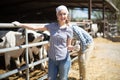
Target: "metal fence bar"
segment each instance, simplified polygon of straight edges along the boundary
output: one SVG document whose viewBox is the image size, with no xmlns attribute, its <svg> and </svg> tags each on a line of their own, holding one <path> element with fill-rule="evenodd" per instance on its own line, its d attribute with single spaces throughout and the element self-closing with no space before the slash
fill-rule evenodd
<svg viewBox="0 0 120 80">
<path fill-rule="evenodd" d="M 36 61 L 33 63 L 29 64 L 29 67 L 35 66 L 46 61 L 48 61 L 48 57 L 45 58 L 37 61 Z"/>
<path fill-rule="evenodd" d="M 16 26 L 15 26 L 11 23 L 0 23 L 0 28 L 16 28 Z M 48 23 L 39 23 L 41 24 L 35 23 L 21 23 L 24 24 L 35 26 L 43 26 L 47 24 L 50 24 Z M 77 22 L 71 22 L 71 24 L 77 24 Z M 78 21 L 78 23 L 79 23 L 79 22 Z M 19 26 L 18 27 L 19 29 Z"/>
<path fill-rule="evenodd" d="M 9 76 L 19 72 L 20 71 L 22 71 L 33 66 L 34 65 L 35 66 L 39 64 L 45 62 L 43 61 L 48 61 L 48 57 L 46 58 L 45 58 L 41 60 L 37 61 L 32 64 L 29 64 L 27 67 L 26 65 L 21 67 L 22 68 L 18 68 L 5 73 L 1 74 L 0 75 L 0 79 L 2 79 Z"/>
<path fill-rule="evenodd" d="M 28 52 L 28 48 L 30 47 L 26 47 L 26 55 L 25 53 L 26 61 L 26 66 L 29 66 L 29 62 L 28 55 L 29 57 Z M 27 46 L 28 44 L 28 36 L 27 29 L 25 29 L 25 37 L 26 35 L 25 40 Z M 29 80 L 29 68 L 27 68 L 26 71 L 26 80 Z"/>
<path fill-rule="evenodd" d="M 35 46 L 42 45 L 48 43 L 48 41 L 42 41 L 44 42 L 33 43 L 25 45 L 22 45 L 10 48 L 6 48 L 0 49 L 0 53 L 9 52 L 7 51 L 17 50 L 23 48 Z"/>
<path fill-rule="evenodd" d="M 16 26 L 15 26 L 11 23 L 0 23 L 0 28 L 16 28 Z M 21 23 L 24 24 L 35 26 L 42 26 L 48 24 L 48 23 L 39 24 L 33 23 Z M 18 25 L 18 27 L 19 27 L 19 26 Z"/>
<path fill-rule="evenodd" d="M 9 23 L 0 23 L 0 28 L 15 28 L 15 26 L 13 24 Z"/>
<path fill-rule="evenodd" d="M 48 74 L 45 74 L 44 76 L 38 79 L 39 80 L 43 80 L 47 78 L 48 76 Z"/>
<path fill-rule="evenodd" d="M 75 57 L 70 61 L 73 62 L 78 59 L 78 56 Z"/>
<path fill-rule="evenodd" d="M 12 75 L 19 72 L 20 71 L 22 71 L 28 68 L 28 66 L 23 66 L 20 68 L 18 68 L 7 72 L 2 74 L 0 74 L 0 79 L 2 79 Z"/>
</svg>

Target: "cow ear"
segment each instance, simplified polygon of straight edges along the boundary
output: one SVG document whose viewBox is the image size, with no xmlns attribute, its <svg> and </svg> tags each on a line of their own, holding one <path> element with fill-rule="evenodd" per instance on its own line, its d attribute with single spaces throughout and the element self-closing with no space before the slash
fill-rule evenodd
<svg viewBox="0 0 120 80">
<path fill-rule="evenodd" d="M 3 42 L 3 39 L 0 38 L 0 42 Z"/>
<path fill-rule="evenodd" d="M 25 36 L 25 29 L 24 28 L 20 28 L 19 30 L 18 28 L 18 32 L 21 32 L 23 36 L 24 34 Z"/>
</svg>

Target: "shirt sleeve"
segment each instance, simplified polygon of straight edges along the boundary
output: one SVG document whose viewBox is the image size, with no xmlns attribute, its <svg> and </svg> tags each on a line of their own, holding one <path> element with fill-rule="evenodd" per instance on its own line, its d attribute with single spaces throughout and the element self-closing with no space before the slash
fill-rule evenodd
<svg viewBox="0 0 120 80">
<path fill-rule="evenodd" d="M 82 45 L 82 50 L 83 52 L 86 48 L 86 41 L 82 33 L 82 29 L 76 25 L 72 25 L 72 27 L 73 31 L 80 41 Z"/>
</svg>

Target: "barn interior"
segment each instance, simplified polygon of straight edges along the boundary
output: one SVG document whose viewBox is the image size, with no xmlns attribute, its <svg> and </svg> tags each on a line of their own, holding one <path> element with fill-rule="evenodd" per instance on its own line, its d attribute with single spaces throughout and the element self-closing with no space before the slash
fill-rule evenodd
<svg viewBox="0 0 120 80">
<path fill-rule="evenodd" d="M 1 26 L 1 23 L 5 23 L 4 24 L 13 22 L 14 21 L 18 21 L 22 23 L 45 23 L 52 22 L 56 20 L 56 15 L 55 8 L 60 5 L 62 4 L 67 6 L 69 9 L 80 8 L 88 8 L 88 19 L 91 19 L 91 16 L 92 10 L 101 11 L 103 11 L 103 17 L 101 21 L 104 23 L 101 24 L 101 28 L 102 28 L 104 33 L 109 30 L 107 25 L 106 24 L 106 20 L 104 15 L 106 11 L 107 12 L 113 13 L 113 15 L 117 13 L 115 12 L 118 12 L 118 10 L 113 3 L 112 3 L 108 0 L 1 0 L 0 3 L 0 31 L 5 30 L 3 29 L 8 30 L 13 29 L 11 30 L 16 30 L 15 26 L 14 29 L 9 27 L 10 28 L 5 28 Z M 71 15 L 75 15 L 73 14 L 75 13 L 71 14 Z M 4 67 L 3 65 L 2 67 Z"/>
<path fill-rule="evenodd" d="M 30 23 L 51 22 L 55 20 L 56 20 L 55 9 L 58 6 L 62 4 L 67 6 L 69 9 L 78 8 L 88 8 L 88 18 L 91 19 L 91 14 L 92 10 L 99 10 L 103 11 L 103 13 L 107 11 L 108 12 L 114 12 L 114 13 L 119 10 L 117 10 L 117 9 L 110 1 L 106 0 L 4 0 L 0 1 L 0 23 L 8 23 L 16 20 L 17 21 Z M 103 19 L 104 19 L 104 15 L 103 15 Z M 74 16 L 74 13 L 73 14 Z"/>
<path fill-rule="evenodd" d="M 80 8 L 82 9 L 87 8 L 88 10 L 88 20 L 91 20 L 91 14 L 93 10 L 96 11 L 102 11 L 102 19 L 95 22 L 100 25 L 100 32 L 103 32 L 103 36 L 105 32 L 105 31 L 109 31 L 111 29 L 107 29 L 109 28 L 105 15 L 105 12 L 113 13 L 112 14 L 111 16 L 113 16 L 111 19 L 115 21 L 116 17 L 117 17 L 116 15 L 119 10 L 116 7 L 110 0 L 2 0 L 0 3 L 0 23 L 10 23 L 14 21 L 18 21 L 22 23 L 47 23 L 52 22 L 56 20 L 56 15 L 55 8 L 60 5 L 64 5 L 68 7 L 69 10 L 73 10 L 75 8 Z M 70 13 L 70 17 L 73 18 L 71 17 L 75 14 L 74 13 Z M 110 20 L 109 18 L 108 20 Z M 107 26 L 106 24 L 107 22 Z"/>
</svg>

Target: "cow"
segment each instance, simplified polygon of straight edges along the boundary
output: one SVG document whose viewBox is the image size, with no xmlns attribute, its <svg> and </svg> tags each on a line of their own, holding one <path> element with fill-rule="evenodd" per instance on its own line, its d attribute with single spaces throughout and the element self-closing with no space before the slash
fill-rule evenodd
<svg viewBox="0 0 120 80">
<path fill-rule="evenodd" d="M 13 48 L 13 47 L 22 45 L 25 41 L 25 36 L 22 35 L 22 33 L 14 31 L 9 31 L 5 34 L 4 35 L 4 36 L 0 38 L 1 40 L 0 45 L 0 49 L 5 48 Z M 5 67 L 7 71 L 10 69 L 10 62 L 11 58 L 14 58 L 15 60 L 16 65 L 19 69 L 20 65 L 19 60 L 19 56 L 23 53 L 24 49 L 18 49 L 20 50 L 16 50 L 5 52 L 4 51 L 5 63 Z"/>
<path fill-rule="evenodd" d="M 93 38 L 97 37 L 98 27 L 98 25 L 94 23 L 90 24 L 92 23 L 86 23 L 84 27 L 83 27 Z"/>
<path fill-rule="evenodd" d="M 47 56 L 47 54 L 48 44 L 44 44 L 44 45 L 35 46 L 31 47 L 28 48 L 29 58 L 31 65 L 34 61 L 39 60 L 40 60 Z M 27 30 L 28 36 L 28 42 L 29 44 L 34 43 L 45 41 L 48 41 L 50 37 L 50 33 L 47 31 L 42 32 L 40 31 Z M 41 69 L 44 70 L 45 70 L 45 68 L 47 65 L 46 61 L 45 63 L 41 63 Z M 18 30 L 24 34 L 25 34 L 25 29 L 22 28 Z M 38 36 L 37 38 L 37 34 L 41 34 L 43 35 L 41 36 L 42 38 L 41 40 Z M 34 68 L 33 64 L 30 70 L 32 71 Z M 33 36 L 35 35 L 36 33 L 36 36 Z M 37 59 L 36 57 L 37 55 Z M 34 35 L 33 34 L 34 32 Z"/>
<path fill-rule="evenodd" d="M 41 33 L 37 31 L 29 30 L 27 30 L 28 38 L 28 44 L 35 43 L 43 41 L 44 37 L 45 36 Z M 28 49 L 29 61 L 31 64 L 34 62 L 34 58 L 33 53 L 37 53 L 39 51 L 39 47 L 38 50 L 34 45 L 33 47 L 29 47 Z M 20 28 L 21 29 L 17 30 L 23 33 L 24 36 L 25 34 L 25 29 L 24 28 Z M 33 70 L 34 67 L 33 64 L 30 70 Z M 23 54 L 22 57 L 23 58 Z M 40 56 L 42 56 L 41 54 Z M 24 59 L 22 59 L 22 60 L 23 60 Z"/>
<path fill-rule="evenodd" d="M 33 54 L 33 58 L 32 56 L 33 59 L 30 60 L 32 60 L 31 63 L 32 63 L 37 60 L 34 59 L 42 60 L 40 59 L 42 59 L 46 57 L 47 57 L 47 52 L 49 47 L 49 43 L 47 44 L 40 45 L 38 46 L 34 46 L 29 48 L 29 54 Z M 43 34 L 44 38 L 42 41 L 49 41 L 50 37 L 50 33 L 47 31 L 41 32 L 39 31 L 37 32 Z M 45 70 L 45 69 L 47 66 L 47 62 L 46 61 L 42 63 L 41 64 L 41 69 L 44 70 Z M 32 69 L 33 71 L 34 67 L 33 65 Z M 38 58 L 37 58 L 34 56 L 38 56 Z"/>
<path fill-rule="evenodd" d="M 9 31 L 5 34 L 6 35 L 2 37 L 1 40 L 0 44 L 0 48 L 11 48 L 17 46 L 19 46 L 25 43 L 25 34 L 23 30 L 23 33 L 20 29 L 17 31 Z M 15 61 L 17 68 L 20 68 L 20 62 L 19 58 L 23 53 L 25 49 L 21 48 L 19 50 L 9 51 L 10 52 L 5 52 L 4 57 L 5 55 L 5 64 L 6 70 L 9 70 L 10 66 L 10 60 L 11 58 L 15 59 Z M 41 40 L 43 40 L 43 34 L 39 33 L 35 32 L 37 31 L 27 30 L 28 36 L 28 42 L 30 43 L 37 42 Z M 22 72 L 18 72 L 21 74 L 22 74 Z M 31 59 L 31 54 L 29 54 L 30 56 Z"/>
<path fill-rule="evenodd" d="M 92 24 L 91 27 L 91 34 L 94 38 L 97 37 L 98 28 L 97 24 Z"/>
</svg>

